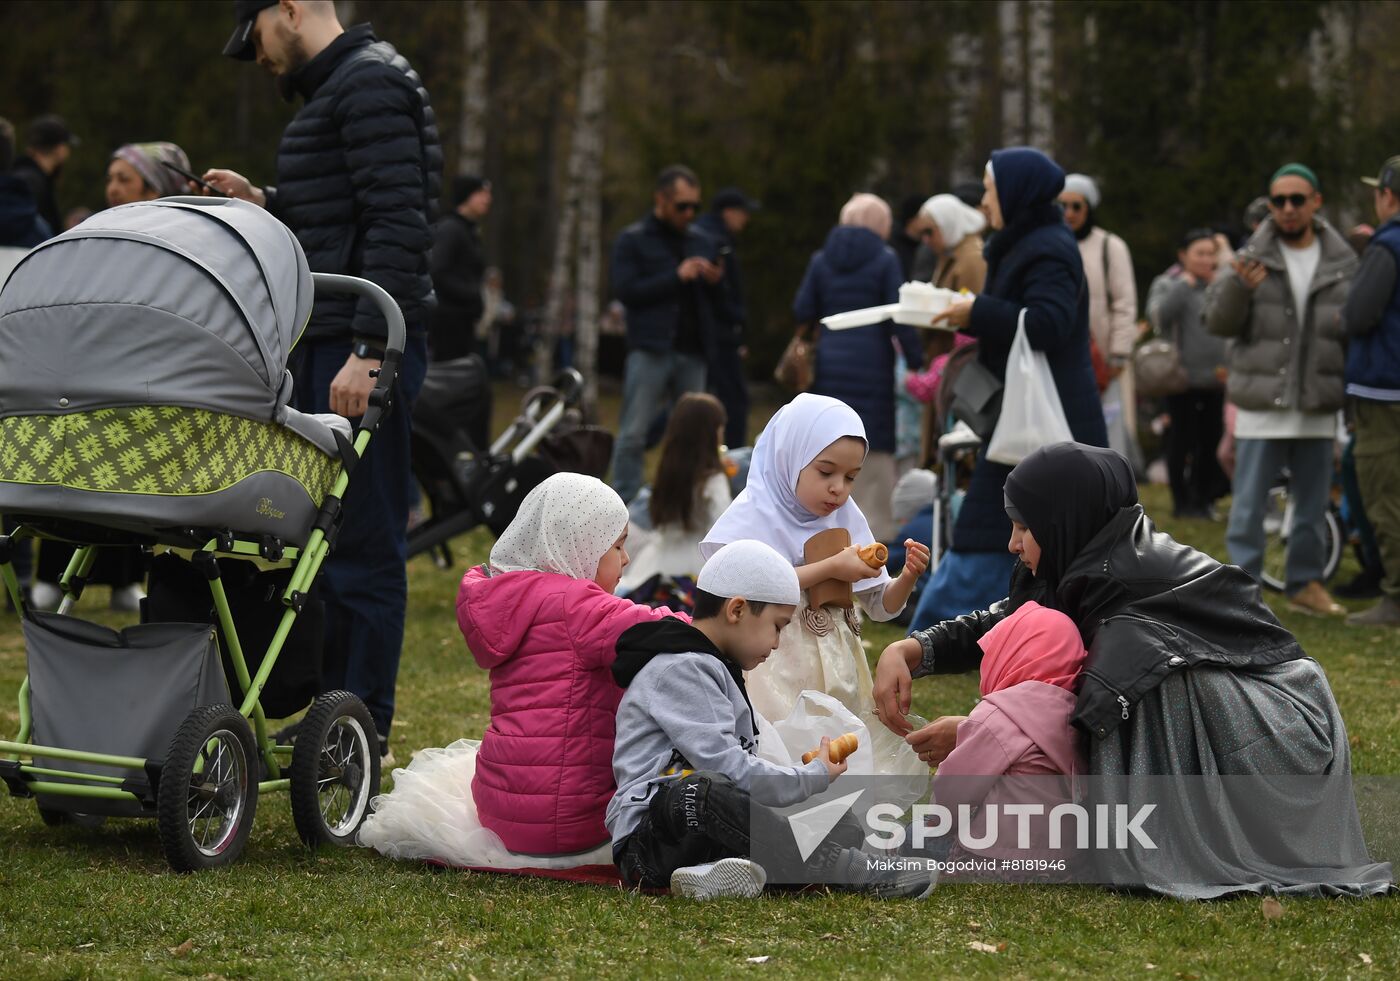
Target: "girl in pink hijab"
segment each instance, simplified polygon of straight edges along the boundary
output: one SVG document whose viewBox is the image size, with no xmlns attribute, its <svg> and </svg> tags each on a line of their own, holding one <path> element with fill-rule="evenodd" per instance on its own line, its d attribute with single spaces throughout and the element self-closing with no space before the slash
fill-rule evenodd
<svg viewBox="0 0 1400 981">
<path fill-rule="evenodd" d="M 1068 782 L 1054 779 L 1058 775 L 1083 775 L 1088 764 L 1078 735 L 1070 721 L 1086 653 L 1077 627 L 1067 615 L 1029 600 L 977 641 L 983 650 L 980 690 L 982 699 L 957 729 L 957 746 L 939 766 L 933 784 L 933 799 L 957 817 L 959 804 L 971 807 L 972 821 L 963 831 L 973 839 L 984 840 L 989 834 L 990 805 L 997 805 L 996 842 L 973 848 L 955 842 L 949 858 L 962 854 L 984 857 L 1054 859 L 1048 848 L 1048 823 L 1044 816 L 1029 820 L 1029 849 L 1017 847 L 1018 816 L 1005 813 L 1006 804 L 1041 803 L 1044 815 L 1068 799 Z M 955 822 L 950 838 L 960 830 Z"/>
</svg>

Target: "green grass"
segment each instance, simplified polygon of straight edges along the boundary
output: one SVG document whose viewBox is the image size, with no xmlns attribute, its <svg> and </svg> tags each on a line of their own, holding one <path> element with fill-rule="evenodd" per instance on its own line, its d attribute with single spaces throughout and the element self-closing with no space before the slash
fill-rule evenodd
<svg viewBox="0 0 1400 981">
<path fill-rule="evenodd" d="M 1265 920 L 1258 898 L 1195 904 L 1112 894 L 1091 887 L 947 885 L 925 903 L 880 902 L 849 895 L 802 894 L 704 904 L 545 881 L 441 871 L 387 860 L 365 850 L 306 853 L 296 840 L 285 795 L 265 795 L 244 857 L 234 868 L 184 877 L 167 872 L 152 822 L 110 822 L 102 829 L 46 828 L 30 802 L 0 797 L 0 977 L 30 978 L 186 976 L 277 977 L 472 975 L 476 977 L 633 976 L 728 977 L 1024 977 L 1098 975 L 1171 978 L 1394 976 L 1400 968 L 1400 900 L 1284 900 L 1281 919 Z M 410 605 L 393 745 L 402 765 L 412 749 L 481 733 L 488 718 L 487 681 L 468 655 L 452 614 L 457 581 L 467 564 L 484 558 L 491 540 L 481 531 L 457 540 L 458 566 L 443 572 L 421 558 L 410 567 Z M 1276 603 L 1280 615 L 1327 670 L 1350 730 L 1357 773 L 1400 774 L 1399 670 L 1395 632 L 1358 631 L 1293 615 Z M 22 644 L 14 616 L 0 614 L 0 733 L 16 729 L 15 695 L 24 671 Z M 977 691 L 973 676 L 920 681 L 913 708 L 926 717 L 967 711 Z M 1222 526 L 1205 522 L 1165 522 L 1169 531 L 1220 556 Z M 871 657 L 898 633 L 870 624 Z M 1151 513 L 1169 513 L 1163 490 L 1145 491 Z M 105 590 L 94 589 L 85 609 L 105 609 Z M 988 954 L 969 947 L 972 941 L 1005 949 Z"/>
</svg>

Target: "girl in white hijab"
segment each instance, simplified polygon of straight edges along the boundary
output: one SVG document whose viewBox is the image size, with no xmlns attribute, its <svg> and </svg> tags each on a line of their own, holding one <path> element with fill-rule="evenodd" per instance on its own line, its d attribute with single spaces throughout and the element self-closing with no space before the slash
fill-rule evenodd
<svg viewBox="0 0 1400 981">
<path fill-rule="evenodd" d="M 809 606 L 809 589 L 833 579 L 852 584 L 855 601 L 868 616 L 884 622 L 899 614 L 930 557 L 927 547 L 910 539 L 904 542 L 909 556 L 899 578 L 891 579 L 883 567 L 870 568 L 856 550 L 875 541 L 865 517 L 849 493 L 866 457 L 865 430 L 857 413 L 840 400 L 804 392 L 778 411 L 757 439 L 746 486 L 705 537 L 700 550 L 707 559 L 727 543 L 745 539 L 758 540 L 774 548 L 796 567 L 804 598 L 770 658 L 746 675 L 746 686 L 754 708 L 769 721 L 786 720 L 803 690 L 821 691 L 838 699 L 865 723 L 872 738 L 877 771 L 927 776 L 928 769 L 906 744 L 875 719 L 871 675 L 860 637 L 860 616 L 853 607 Z M 814 535 L 837 527 L 848 532 L 851 545 L 831 557 L 805 563 L 806 544 Z"/>
</svg>

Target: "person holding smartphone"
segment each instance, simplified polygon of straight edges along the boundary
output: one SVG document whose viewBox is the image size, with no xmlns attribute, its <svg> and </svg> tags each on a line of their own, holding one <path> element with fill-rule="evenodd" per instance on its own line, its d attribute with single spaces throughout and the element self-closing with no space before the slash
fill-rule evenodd
<svg viewBox="0 0 1400 981">
<path fill-rule="evenodd" d="M 1236 410 L 1233 492 L 1226 542 L 1231 560 L 1257 579 L 1261 576 L 1266 540 L 1264 521 L 1274 481 L 1287 468 L 1294 522 L 1287 549 L 1285 578 L 1290 610 L 1312 616 L 1341 616 L 1346 612 L 1324 588 L 1323 522 L 1334 471 L 1333 452 L 1337 412 L 1343 407 L 1346 333 L 1339 317 L 1359 261 L 1348 241 L 1321 216 L 1322 197 L 1316 172 L 1296 161 L 1278 168 L 1269 182 L 1268 213 L 1228 270 L 1217 276 L 1205 293 L 1204 323 L 1210 333 L 1230 340 L 1227 393 Z"/>
<path fill-rule="evenodd" d="M 745 375 L 746 346 L 744 332 L 747 321 L 746 299 L 738 253 L 738 238 L 744 231 L 752 215 L 760 209 L 760 204 L 738 188 L 728 186 L 716 193 L 709 211 L 695 220 L 695 225 L 717 242 L 716 263 L 722 271 L 716 308 L 717 329 L 708 364 L 708 387 L 720 400 L 726 411 L 724 442 L 730 449 L 748 445 L 748 423 L 749 397 Z"/>
<path fill-rule="evenodd" d="M 277 148 L 275 186 L 257 186 L 237 171 L 214 167 L 201 176 L 222 194 L 266 207 L 295 233 L 313 270 L 366 278 L 387 291 L 402 310 L 407 329 L 395 410 L 383 423 L 345 498 L 343 530 L 321 581 L 327 621 L 324 682 L 327 690 L 344 688 L 361 697 L 374 719 L 386 755 L 403 635 L 407 588 L 405 564 L 411 469 L 409 451 L 411 409 L 425 376 L 427 320 L 434 300 L 429 264 L 442 172 L 442 152 L 434 113 L 420 77 L 391 44 L 378 39 L 369 23 L 343 28 L 333 4 L 282 0 L 237 0 L 235 30 L 223 50 L 227 57 L 256 63 L 274 75 L 285 98 L 303 101 Z M 388 325 L 369 299 L 338 295 L 319 298 L 292 363 L 296 408 L 309 413 L 333 412 L 355 421 L 364 414 L 385 349 Z"/>
</svg>

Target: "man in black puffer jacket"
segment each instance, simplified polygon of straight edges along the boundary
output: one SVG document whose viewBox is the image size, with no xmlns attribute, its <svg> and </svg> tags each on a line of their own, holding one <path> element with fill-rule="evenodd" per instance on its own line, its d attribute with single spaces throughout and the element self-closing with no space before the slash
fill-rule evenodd
<svg viewBox="0 0 1400 981">
<path fill-rule="evenodd" d="M 410 478 L 409 411 L 423 380 L 426 360 L 425 324 L 434 300 L 428 262 L 441 175 L 441 152 L 433 113 L 419 77 L 391 45 L 377 40 L 369 24 L 343 30 L 330 0 L 240 0 L 235 4 L 238 26 L 223 53 L 241 60 L 254 60 L 275 75 L 286 99 L 300 95 L 305 103 L 284 132 L 277 154 L 277 186 L 260 189 L 232 170 L 212 169 L 203 178 L 222 193 L 268 207 L 298 236 L 312 270 L 366 277 L 388 291 L 403 311 L 409 333 L 398 379 L 397 411 L 382 423 L 363 466 L 357 469 L 344 502 L 346 520 L 322 581 L 327 606 L 324 684 L 329 689 L 347 688 L 366 701 L 386 752 L 406 605 L 405 544 Z M 297 408 L 309 412 L 333 412 L 354 420 L 363 415 L 388 332 L 383 318 L 368 300 L 338 295 L 318 299 L 293 362 Z"/>
</svg>

